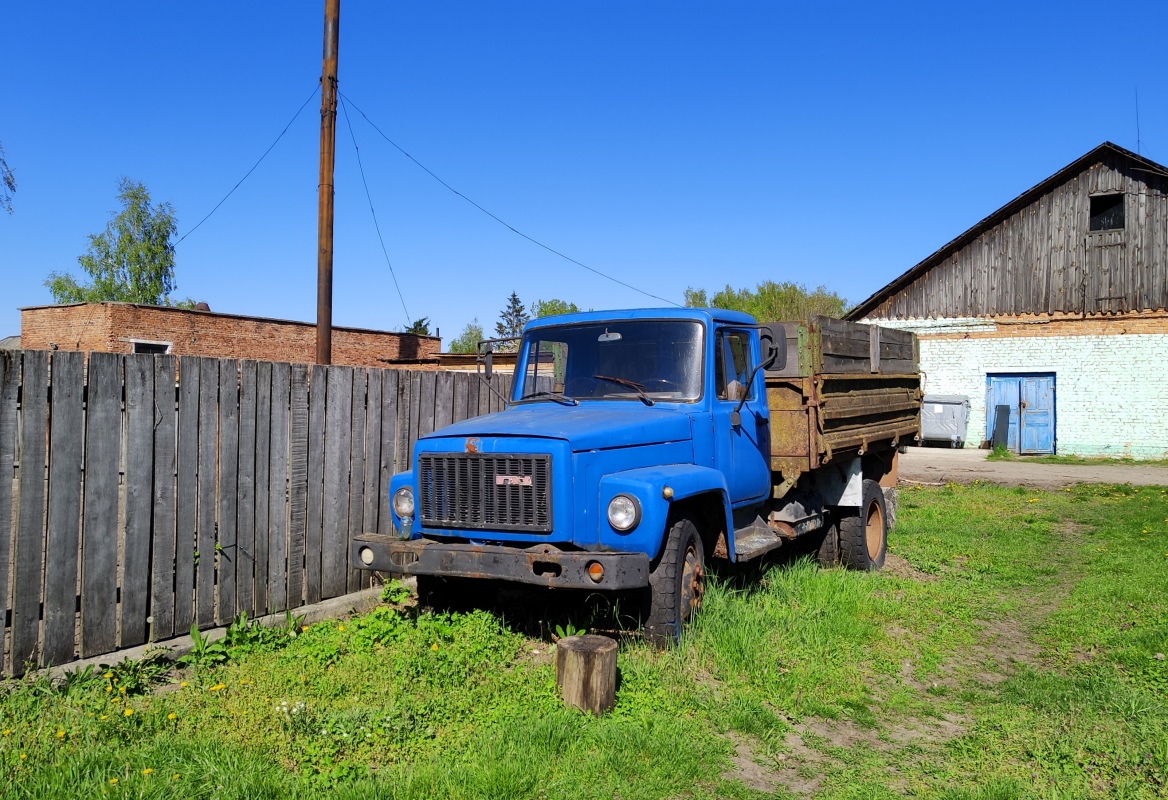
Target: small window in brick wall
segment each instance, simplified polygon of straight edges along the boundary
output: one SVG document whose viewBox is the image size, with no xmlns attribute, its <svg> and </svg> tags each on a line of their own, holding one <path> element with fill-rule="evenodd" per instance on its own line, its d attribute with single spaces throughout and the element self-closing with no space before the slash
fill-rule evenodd
<svg viewBox="0 0 1168 800">
<path fill-rule="evenodd" d="M 1122 230 L 1125 226 L 1124 209 L 1124 194 L 1110 194 L 1108 195 L 1096 195 L 1090 197 L 1090 231 Z"/>
<path fill-rule="evenodd" d="M 133 341 L 132 344 L 133 349 L 132 352 L 136 354 L 166 354 L 170 351 L 171 343 L 165 342 Z"/>
</svg>

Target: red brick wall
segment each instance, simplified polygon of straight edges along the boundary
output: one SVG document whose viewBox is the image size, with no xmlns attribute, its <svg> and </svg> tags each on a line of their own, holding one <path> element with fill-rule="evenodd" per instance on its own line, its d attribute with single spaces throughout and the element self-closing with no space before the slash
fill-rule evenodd
<svg viewBox="0 0 1168 800">
<path fill-rule="evenodd" d="M 316 326 L 306 323 L 119 303 L 95 303 L 22 309 L 21 347 L 27 349 L 49 349 L 52 342 L 61 350 L 132 352 L 134 340 L 171 342 L 173 354 L 308 363 L 315 363 Z M 436 359 L 440 348 L 440 339 L 407 334 L 338 327 L 333 330 L 333 364 L 350 366 L 391 367 L 384 359 Z"/>
</svg>

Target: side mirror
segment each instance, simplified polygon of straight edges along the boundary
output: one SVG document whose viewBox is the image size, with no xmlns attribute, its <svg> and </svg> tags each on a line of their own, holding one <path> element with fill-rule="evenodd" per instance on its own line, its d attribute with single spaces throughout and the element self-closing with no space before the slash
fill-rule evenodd
<svg viewBox="0 0 1168 800">
<path fill-rule="evenodd" d="M 768 371 L 781 371 L 786 368 L 787 354 L 787 340 L 786 331 L 781 323 L 761 326 L 759 330 L 760 338 L 760 348 L 763 354 L 763 368 Z"/>
<path fill-rule="evenodd" d="M 742 396 L 733 412 L 731 412 L 730 421 L 732 426 L 737 427 L 741 425 L 741 417 L 740 412 L 750 394 L 750 390 L 759 371 L 768 368 L 770 361 L 763 361 L 756 365 L 750 374 L 743 388 Z"/>
<path fill-rule="evenodd" d="M 484 372 L 487 380 L 491 379 L 493 372 L 493 343 L 487 342 L 480 342 L 480 352 L 484 344 L 486 345 L 486 351 L 482 355 L 484 366 Z"/>
</svg>

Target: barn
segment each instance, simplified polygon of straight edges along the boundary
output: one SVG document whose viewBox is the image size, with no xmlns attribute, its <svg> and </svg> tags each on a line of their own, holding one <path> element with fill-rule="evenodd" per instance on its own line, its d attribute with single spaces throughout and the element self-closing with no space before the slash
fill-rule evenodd
<svg viewBox="0 0 1168 800">
<path fill-rule="evenodd" d="M 1107 141 L 1000 208 L 857 305 L 848 319 L 913 330 L 920 337 L 920 357 L 926 395 L 965 395 L 971 400 L 965 446 L 984 445 L 991 437 L 996 407 L 1009 407 L 1008 447 L 1015 452 L 1144 458 L 1168 458 L 1168 168 Z"/>
</svg>

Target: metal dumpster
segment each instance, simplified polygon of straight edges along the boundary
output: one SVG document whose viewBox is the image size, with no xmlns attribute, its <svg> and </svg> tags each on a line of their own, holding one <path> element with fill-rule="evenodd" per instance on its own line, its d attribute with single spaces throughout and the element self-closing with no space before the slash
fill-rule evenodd
<svg viewBox="0 0 1168 800">
<path fill-rule="evenodd" d="M 954 448 L 964 446 L 970 407 L 969 397 L 962 395 L 924 395 L 921 407 L 921 442 L 947 442 Z"/>
</svg>

